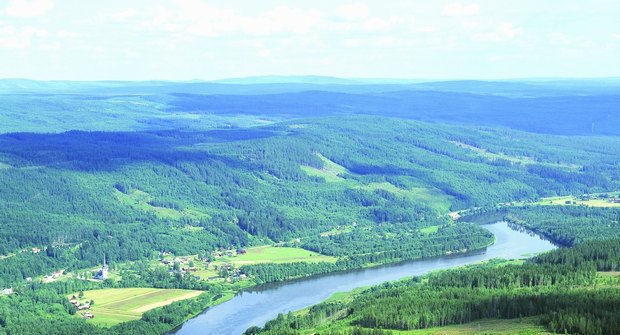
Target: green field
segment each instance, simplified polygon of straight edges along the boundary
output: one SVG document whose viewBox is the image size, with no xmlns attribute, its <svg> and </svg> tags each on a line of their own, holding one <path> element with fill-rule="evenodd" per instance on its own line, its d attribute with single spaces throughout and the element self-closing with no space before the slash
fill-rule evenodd
<svg viewBox="0 0 620 335">
<path fill-rule="evenodd" d="M 389 192 L 395 195 L 403 197 L 415 202 L 421 202 L 439 211 L 444 212 L 449 211 L 451 204 L 451 197 L 447 195 L 439 189 L 422 187 L 415 187 L 408 189 L 402 189 L 388 182 L 383 182 L 379 183 L 369 183 L 358 187 L 370 191 L 381 190 Z"/>
<path fill-rule="evenodd" d="M 500 160 L 505 160 L 510 162 L 514 164 L 525 165 L 531 165 L 538 164 L 556 167 L 564 170 L 571 171 L 578 171 L 581 166 L 573 164 L 568 164 L 545 162 L 540 162 L 530 157 L 522 156 L 518 156 L 508 155 L 504 153 L 496 153 L 490 152 L 485 149 L 466 144 L 461 142 L 455 141 L 450 142 L 461 148 L 470 150 L 485 158 L 490 161 Z"/>
<path fill-rule="evenodd" d="M 235 257 L 224 257 L 217 259 L 219 261 L 231 263 L 237 267 L 247 265 L 265 263 L 280 263 L 303 262 L 335 262 L 337 258 L 323 255 L 300 248 L 286 247 L 260 246 L 262 247 L 257 247 L 246 249 L 247 253 L 239 255 Z"/>
<path fill-rule="evenodd" d="M 578 206 L 605 207 L 620 207 L 620 203 L 613 203 L 605 199 L 597 199 L 581 200 L 575 196 L 561 196 L 557 197 L 553 197 L 543 198 L 539 201 L 533 204 L 546 206 L 544 205 Z"/>
<path fill-rule="evenodd" d="M 348 172 L 346 168 L 330 160 L 319 153 L 316 154 L 323 162 L 324 166 L 320 169 L 308 166 L 301 166 L 302 170 L 310 176 L 320 177 L 324 178 L 326 182 L 343 182 L 346 180 L 340 176 Z"/>
<path fill-rule="evenodd" d="M 84 297 L 78 300 L 81 302 L 91 300 L 94 304 L 89 311 L 96 316 L 90 321 L 96 324 L 108 327 L 123 322 L 139 319 L 143 313 L 154 308 L 165 306 L 176 301 L 188 299 L 196 297 L 203 291 L 172 289 L 138 288 L 122 288 L 120 289 L 106 289 L 87 291 L 84 292 Z M 83 314 L 83 311 L 77 314 Z"/>
<path fill-rule="evenodd" d="M 154 197 L 143 191 L 134 189 L 126 194 L 116 190 L 114 192 L 115 197 L 122 203 L 130 206 L 130 207 L 148 212 L 152 212 L 160 218 L 167 219 L 178 220 L 183 217 L 196 219 L 209 217 L 209 215 L 201 211 L 193 209 L 187 208 L 180 210 L 169 208 L 153 206 L 149 203 Z"/>
<path fill-rule="evenodd" d="M 432 234 L 437 232 L 440 226 L 434 225 L 436 226 L 431 226 L 419 229 L 420 232 L 424 234 Z"/>
<path fill-rule="evenodd" d="M 451 198 L 440 190 L 431 188 L 421 187 L 416 187 L 409 189 L 402 189 L 388 182 L 378 182 L 366 184 L 361 184 L 353 180 L 347 180 L 341 176 L 349 172 L 346 168 L 330 160 L 319 153 L 316 154 L 323 162 L 324 166 L 320 169 L 308 166 L 301 166 L 301 169 L 310 176 L 321 177 L 328 183 L 346 183 L 350 187 L 363 189 L 369 191 L 381 190 L 386 191 L 398 196 L 404 197 L 410 200 L 415 201 L 423 202 L 431 207 L 441 211 L 445 211 L 449 210 L 451 202 Z"/>
</svg>

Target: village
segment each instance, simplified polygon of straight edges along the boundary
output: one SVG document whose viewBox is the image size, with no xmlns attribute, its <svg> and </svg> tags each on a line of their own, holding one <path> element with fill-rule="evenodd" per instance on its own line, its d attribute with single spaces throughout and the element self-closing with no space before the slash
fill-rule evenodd
<svg viewBox="0 0 620 335">
<path fill-rule="evenodd" d="M 169 252 L 160 252 L 160 258 L 159 263 L 167 267 L 170 274 L 178 274 L 182 276 L 188 275 L 192 275 L 198 280 L 203 280 L 214 281 L 219 280 L 229 282 L 247 279 L 245 274 L 241 273 L 239 267 L 234 264 L 231 260 L 239 256 L 248 254 L 246 249 L 228 249 L 220 248 L 220 249 L 202 257 L 196 256 L 175 256 Z"/>
<path fill-rule="evenodd" d="M 155 259 L 148 261 L 147 265 L 152 269 L 159 267 L 163 269 L 171 276 L 191 276 L 197 280 L 234 285 L 238 287 L 253 286 L 252 280 L 240 270 L 245 265 L 272 263 L 311 262 L 336 262 L 336 258 L 320 254 L 300 248 L 283 246 L 279 244 L 242 248 L 221 248 L 207 253 L 190 255 L 176 255 L 169 251 L 160 251 Z M 125 321 L 139 319 L 145 311 L 180 300 L 196 297 L 204 292 L 199 290 L 167 289 L 136 287 L 124 288 L 105 288 L 73 293 L 65 297 L 76 308 L 76 315 L 101 326 L 111 326 Z M 52 283 L 53 282 L 74 279 L 97 282 L 122 280 L 122 271 L 132 271 L 135 265 L 131 262 L 110 264 L 104 255 L 100 267 L 71 271 L 59 269 L 38 277 L 26 278 L 26 282 Z M 6 287 L 0 289 L 0 295 L 14 295 L 20 292 L 17 288 Z M 37 253 L 46 252 L 46 247 L 25 249 L 19 252 Z M 228 299 L 234 295 L 234 291 L 227 289 L 220 299 Z"/>
<path fill-rule="evenodd" d="M 94 301 L 90 300 L 86 300 L 82 302 L 78 300 L 84 297 L 82 291 L 78 296 L 74 295 L 72 295 L 70 299 L 70 303 L 75 306 L 77 310 L 79 315 L 86 319 L 92 319 L 94 318 L 94 314 L 90 312 L 80 313 L 78 312 L 89 310 L 91 307 L 91 305 L 94 305 Z"/>
</svg>

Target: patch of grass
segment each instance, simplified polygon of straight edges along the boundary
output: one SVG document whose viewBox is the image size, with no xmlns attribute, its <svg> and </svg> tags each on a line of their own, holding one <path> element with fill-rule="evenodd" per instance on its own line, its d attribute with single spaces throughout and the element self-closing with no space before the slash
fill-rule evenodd
<svg viewBox="0 0 620 335">
<path fill-rule="evenodd" d="M 436 225 L 434 226 L 425 227 L 420 229 L 419 228 L 419 232 L 423 234 L 432 234 L 437 232 L 440 226 Z"/>
<path fill-rule="evenodd" d="M 345 233 L 349 233 L 353 231 L 354 227 L 354 225 L 347 225 L 345 226 L 337 226 L 328 231 L 327 231 L 320 233 L 320 236 L 324 237 L 337 235 Z"/>
<path fill-rule="evenodd" d="M 218 261 L 231 263 L 238 267 L 240 266 L 263 263 L 280 263 L 303 262 L 335 262 L 337 258 L 323 255 L 300 248 L 284 247 L 262 246 L 261 247 L 257 247 L 246 249 L 247 253 L 239 255 L 236 257 L 223 257 L 218 259 Z"/>
<path fill-rule="evenodd" d="M 620 272 L 597 272 L 596 279 L 596 285 L 601 286 L 613 286 L 617 287 L 620 286 Z"/>
<path fill-rule="evenodd" d="M 325 179 L 325 181 L 330 183 L 337 182 L 343 182 L 346 180 L 340 176 L 348 172 L 346 168 L 330 160 L 318 152 L 317 155 L 323 162 L 324 166 L 320 169 L 308 166 L 301 166 L 301 168 L 304 172 L 310 176 L 321 177 Z"/>
<path fill-rule="evenodd" d="M 422 187 L 414 187 L 410 189 L 402 189 L 388 182 L 383 182 L 379 183 L 370 183 L 365 185 L 359 186 L 360 188 L 371 191 L 379 190 L 383 190 L 399 196 L 407 198 L 415 202 L 421 202 L 441 212 L 446 212 L 450 209 L 451 203 L 451 197 L 446 194 L 439 189 Z"/>
<path fill-rule="evenodd" d="M 80 299 L 80 302 L 89 301 L 94 301 L 94 304 L 89 311 L 96 316 L 88 321 L 99 325 L 108 327 L 123 322 L 139 319 L 143 313 L 149 310 L 167 305 L 177 301 L 193 298 L 203 293 L 203 291 L 172 289 L 138 288 L 123 288 L 119 289 L 106 289 L 87 291 L 84 292 L 84 297 Z M 77 313 L 82 314 L 86 311 Z"/>
<path fill-rule="evenodd" d="M 554 197 L 541 198 L 540 201 L 533 203 L 534 205 L 549 206 L 579 206 L 602 207 L 620 207 L 620 203 L 613 203 L 606 199 L 594 199 L 582 200 L 575 196 L 560 196 Z M 618 196 L 614 194 L 613 196 Z"/>
<path fill-rule="evenodd" d="M 530 157 L 508 155 L 504 153 L 497 153 L 489 152 L 488 150 L 456 141 L 452 141 L 450 142 L 461 148 L 469 150 L 476 153 L 478 155 L 485 158 L 490 161 L 492 161 L 500 159 L 508 161 L 514 164 L 527 165 L 532 165 L 536 164 L 550 166 L 560 168 L 564 170 L 571 171 L 578 171 L 581 167 L 581 166 L 573 164 L 553 163 L 549 162 L 540 162 Z"/>
<path fill-rule="evenodd" d="M 209 215 L 197 209 L 191 208 L 180 210 L 162 207 L 152 206 L 149 202 L 153 200 L 153 197 L 144 191 L 134 189 L 127 194 L 121 192 L 117 190 L 114 191 L 115 197 L 121 202 L 133 208 L 153 213 L 160 218 L 167 219 L 178 220 L 183 217 L 192 218 L 199 218 L 210 217 Z"/>
</svg>

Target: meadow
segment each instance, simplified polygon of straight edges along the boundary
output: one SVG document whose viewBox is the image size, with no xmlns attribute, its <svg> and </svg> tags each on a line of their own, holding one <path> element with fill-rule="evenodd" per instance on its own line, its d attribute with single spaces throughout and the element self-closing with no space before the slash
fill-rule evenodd
<svg viewBox="0 0 620 335">
<path fill-rule="evenodd" d="M 620 207 L 620 203 L 611 202 L 607 199 L 603 198 L 581 199 L 579 197 L 570 195 L 572 196 L 562 196 L 541 198 L 541 199 L 533 204 L 537 205 L 541 205 L 572 206 L 580 206 L 603 207 Z M 619 194 L 615 194 L 616 197 Z"/>
<path fill-rule="evenodd" d="M 229 262 L 236 266 L 269 263 L 280 263 L 303 262 L 336 262 L 336 257 L 327 256 L 300 248 L 286 247 L 260 246 L 246 249 L 246 253 L 233 257 L 224 257 L 219 260 L 225 262 Z"/>
<path fill-rule="evenodd" d="M 89 321 L 95 324 L 108 327 L 123 322 L 139 319 L 144 312 L 173 303 L 173 302 L 187 299 L 194 298 L 203 293 L 202 291 L 192 290 L 170 289 L 140 288 L 121 288 L 119 289 L 106 289 L 85 291 L 83 298 L 78 299 L 80 302 L 87 301 L 94 301 L 94 303 L 88 312 L 92 313 L 95 317 Z M 78 312 L 79 316 L 86 312 Z"/>
</svg>

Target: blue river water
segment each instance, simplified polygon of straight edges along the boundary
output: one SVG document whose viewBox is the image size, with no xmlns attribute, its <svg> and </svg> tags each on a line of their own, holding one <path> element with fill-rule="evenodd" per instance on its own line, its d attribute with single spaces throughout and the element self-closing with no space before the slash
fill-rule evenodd
<svg viewBox="0 0 620 335">
<path fill-rule="evenodd" d="M 189 320 L 170 334 L 179 335 L 240 335 L 251 326 L 261 326 L 281 313 L 298 310 L 321 302 L 336 292 L 350 291 L 355 288 L 369 286 L 413 276 L 422 275 L 435 270 L 452 268 L 495 258 L 515 259 L 528 257 L 534 254 L 555 249 L 555 245 L 537 235 L 522 229 L 513 229 L 504 221 L 483 226 L 495 235 L 496 242 L 485 250 L 474 253 L 425 259 L 364 269 L 329 274 L 267 285 L 241 292 L 229 301 L 206 310 L 201 314 Z"/>
</svg>

